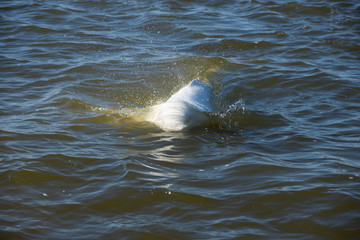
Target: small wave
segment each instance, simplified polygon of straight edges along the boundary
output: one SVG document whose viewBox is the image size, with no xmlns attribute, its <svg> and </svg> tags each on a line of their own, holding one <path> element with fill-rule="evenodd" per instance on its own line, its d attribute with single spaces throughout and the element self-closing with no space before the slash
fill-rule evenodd
<svg viewBox="0 0 360 240">
<path fill-rule="evenodd" d="M 238 101 L 228 106 L 226 110 L 218 113 L 213 116 L 215 120 L 213 122 L 217 128 L 223 129 L 234 130 L 241 128 L 258 127 L 269 127 L 284 126 L 288 125 L 288 120 L 279 114 L 268 114 L 264 112 L 258 111 L 252 111 L 246 108 L 244 103 L 242 99 L 239 99 Z"/>
<path fill-rule="evenodd" d="M 219 53 L 220 52 L 237 52 L 245 50 L 261 48 L 270 48 L 276 46 L 277 46 L 277 44 L 266 41 L 260 41 L 250 42 L 233 39 L 226 39 L 215 42 L 207 43 L 201 43 L 192 47 L 192 50 L 197 52 L 201 52 L 210 53 L 215 52 Z"/>
</svg>

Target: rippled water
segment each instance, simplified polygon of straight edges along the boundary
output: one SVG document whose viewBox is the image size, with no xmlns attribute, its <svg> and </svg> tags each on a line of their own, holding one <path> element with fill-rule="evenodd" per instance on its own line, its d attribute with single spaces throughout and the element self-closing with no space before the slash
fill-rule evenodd
<svg viewBox="0 0 360 240">
<path fill-rule="evenodd" d="M 0 139 L 0 239 L 357 239 L 360 235 L 360 37 L 360 4 L 357 0 L 291 1 L 190 0 L 68 1 L 0 1 Z M 131 118 L 127 114 L 164 101 L 172 94 L 195 78 L 212 83 L 216 95 L 217 121 L 212 127 L 180 132 L 165 132 L 151 124 Z"/>
</svg>

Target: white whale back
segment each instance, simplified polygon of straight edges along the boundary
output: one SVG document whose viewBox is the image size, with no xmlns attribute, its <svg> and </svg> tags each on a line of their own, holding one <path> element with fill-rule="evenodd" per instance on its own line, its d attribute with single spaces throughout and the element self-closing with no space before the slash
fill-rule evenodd
<svg viewBox="0 0 360 240">
<path fill-rule="evenodd" d="M 167 100 L 167 102 L 177 102 L 181 101 L 185 102 L 190 105 L 196 109 L 200 111 L 207 112 L 211 112 L 213 111 L 211 102 L 212 92 L 210 86 L 196 79 L 189 84 L 181 89 Z"/>
<path fill-rule="evenodd" d="M 210 86 L 196 79 L 173 95 L 164 103 L 157 105 L 151 107 L 149 112 L 145 115 L 145 120 L 151 122 L 166 131 L 180 131 L 204 125 L 209 122 L 209 113 L 213 112 L 212 103 L 212 91 Z"/>
</svg>

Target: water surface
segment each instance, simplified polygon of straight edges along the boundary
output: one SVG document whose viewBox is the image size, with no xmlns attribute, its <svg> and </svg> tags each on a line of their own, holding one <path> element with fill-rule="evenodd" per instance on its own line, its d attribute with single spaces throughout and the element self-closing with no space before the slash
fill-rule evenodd
<svg viewBox="0 0 360 240">
<path fill-rule="evenodd" d="M 360 234 L 360 130 L 360 40 L 360 4 L 356 1 L 325 0 L 321 1 L 221 1 L 157 0 L 101 1 L 72 0 L 64 2 L 51 1 L 1 1 L 0 9 L 0 239 L 340 239 L 357 239 Z M 129 117 L 129 113 L 163 102 L 178 90 L 196 78 L 208 82 L 214 87 L 217 121 L 214 126 L 179 132 L 165 132 L 152 124 Z"/>
</svg>

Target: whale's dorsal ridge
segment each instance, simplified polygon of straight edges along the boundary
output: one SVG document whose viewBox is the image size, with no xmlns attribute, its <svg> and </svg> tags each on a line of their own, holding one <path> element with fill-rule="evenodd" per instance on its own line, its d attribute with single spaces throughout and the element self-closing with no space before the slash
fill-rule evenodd
<svg viewBox="0 0 360 240">
<path fill-rule="evenodd" d="M 200 111 L 205 112 L 213 112 L 212 103 L 212 91 L 211 87 L 207 84 L 197 79 L 195 79 L 189 84 L 181 89 L 170 97 L 167 101 L 168 102 L 178 101 L 182 101 L 190 105 Z"/>
<path fill-rule="evenodd" d="M 147 115 L 146 114 L 145 120 L 153 123 L 166 131 L 180 131 L 204 125 L 210 121 L 208 113 L 213 112 L 212 103 L 212 90 L 209 85 L 196 79 L 195 79 L 170 97 L 166 102 L 152 107 Z"/>
</svg>

